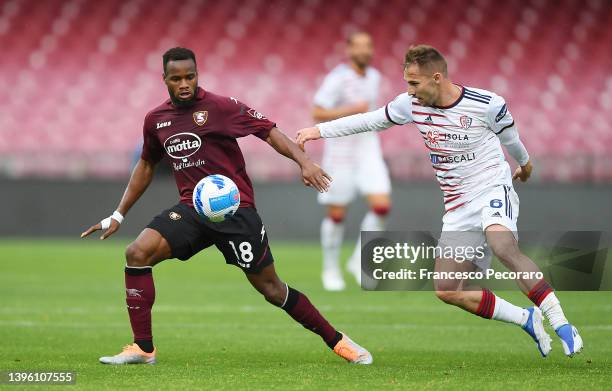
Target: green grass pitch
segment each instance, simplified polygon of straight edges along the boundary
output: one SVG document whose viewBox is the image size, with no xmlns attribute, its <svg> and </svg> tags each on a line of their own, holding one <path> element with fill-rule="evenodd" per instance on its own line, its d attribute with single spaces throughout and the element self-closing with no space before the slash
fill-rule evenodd
<svg viewBox="0 0 612 391">
<path fill-rule="evenodd" d="M 318 337 L 295 323 L 282 311 L 268 304 L 251 287 L 237 268 L 226 265 L 215 249 L 206 250 L 188 262 L 166 261 L 154 269 L 157 294 L 153 315 L 155 340 L 158 350 L 158 364 L 153 366 L 105 366 L 98 363 L 98 356 L 117 353 L 124 344 L 132 341 L 124 300 L 123 267 L 124 241 L 113 239 L 102 242 L 93 239 L 80 241 L 42 240 L 0 240 L 0 370 L 72 370 L 77 372 L 76 389 L 221 389 L 534 389 L 608 389 L 612 381 L 612 296 L 610 292 L 558 293 L 567 315 L 577 325 L 585 342 L 585 352 L 572 359 L 565 357 L 556 335 L 550 358 L 542 359 L 530 338 L 517 327 L 481 319 L 439 302 L 431 292 L 363 292 L 353 283 L 346 292 L 329 293 L 322 290 L 319 278 L 319 248 L 314 244 L 272 243 L 277 269 L 282 279 L 305 293 L 334 325 L 368 348 L 375 358 L 372 366 L 351 366 L 330 352 Z M 529 301 L 517 292 L 500 292 L 501 296 L 526 307 Z M 0 386 L 7 389 L 24 389 L 17 386 Z"/>
</svg>

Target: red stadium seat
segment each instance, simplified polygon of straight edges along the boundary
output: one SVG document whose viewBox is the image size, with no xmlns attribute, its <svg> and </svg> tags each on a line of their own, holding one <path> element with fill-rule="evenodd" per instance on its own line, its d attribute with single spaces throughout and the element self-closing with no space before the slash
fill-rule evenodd
<svg viewBox="0 0 612 391">
<path fill-rule="evenodd" d="M 576 0 L 541 2 L 478 0 L 457 0 L 438 7 L 435 2 L 337 0 L 333 2 L 292 1 L 180 2 L 161 0 L 157 2 L 112 0 L 103 1 L 23 0 L 6 15 L 0 14 L 0 46 L 5 48 L 0 79 L 0 152 L 9 152 L 24 156 L 42 150 L 64 162 L 67 150 L 85 157 L 113 154 L 115 158 L 94 161 L 89 172 L 99 175 L 115 175 L 127 172 L 131 154 L 141 136 L 144 113 L 165 99 L 165 90 L 161 82 L 161 55 L 171 44 L 192 47 L 198 56 L 202 82 L 209 79 L 211 88 L 220 93 L 236 96 L 276 121 L 289 135 L 313 122 L 310 115 L 312 97 L 325 73 L 343 59 L 345 34 L 358 28 L 371 32 L 376 42 L 375 65 L 384 73 L 385 81 L 381 103 L 406 90 L 400 72 L 403 53 L 413 43 L 430 43 L 449 55 L 453 79 L 460 83 L 499 91 L 506 99 L 533 157 L 561 162 L 574 156 L 585 156 L 587 163 L 612 153 L 612 75 L 612 26 L 612 6 L 607 2 L 584 3 Z M 383 133 L 383 145 L 395 177 L 403 178 L 426 177 L 430 175 L 418 131 L 409 126 Z M 257 162 L 249 169 L 264 178 L 286 178 L 296 174 L 290 165 L 275 164 L 277 158 L 262 141 L 247 139 L 241 141 L 247 155 L 257 153 Z M 612 178 L 612 166 L 599 163 L 592 172 L 559 170 L 553 165 L 544 165 L 543 179 L 580 179 L 593 174 L 599 180 Z M 70 164 L 49 164 L 49 174 L 71 174 Z M 322 146 L 316 143 L 308 149 L 319 155 Z"/>
</svg>

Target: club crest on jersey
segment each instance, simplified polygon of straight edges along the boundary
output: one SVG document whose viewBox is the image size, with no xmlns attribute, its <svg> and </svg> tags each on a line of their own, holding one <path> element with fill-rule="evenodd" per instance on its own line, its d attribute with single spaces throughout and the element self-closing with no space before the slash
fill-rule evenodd
<svg viewBox="0 0 612 391">
<path fill-rule="evenodd" d="M 464 115 L 460 117 L 460 121 L 461 127 L 464 129 L 469 129 L 472 123 L 472 118 Z"/>
<path fill-rule="evenodd" d="M 175 221 L 181 219 L 182 216 L 179 214 L 173 211 L 169 213 L 169 215 L 170 219 L 175 220 Z"/>
<path fill-rule="evenodd" d="M 427 140 L 429 143 L 430 144 L 438 144 L 440 140 L 440 135 L 438 131 L 435 131 L 429 130 L 426 135 Z"/>
<path fill-rule="evenodd" d="M 208 111 L 198 111 L 193 113 L 193 118 L 195 122 L 198 126 L 201 126 L 205 124 L 207 120 L 208 116 Z"/>
</svg>

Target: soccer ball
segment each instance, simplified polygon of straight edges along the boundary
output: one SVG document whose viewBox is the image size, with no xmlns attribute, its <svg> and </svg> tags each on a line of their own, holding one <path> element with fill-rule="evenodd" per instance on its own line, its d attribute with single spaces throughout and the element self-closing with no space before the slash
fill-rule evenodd
<svg viewBox="0 0 612 391">
<path fill-rule="evenodd" d="M 232 216 L 237 210 L 240 204 L 240 193 L 235 183 L 229 178 L 222 175 L 217 174 L 210 175 L 200 180 L 194 188 L 193 193 L 193 204 L 196 211 L 199 215 L 213 222 L 220 222 Z"/>
</svg>

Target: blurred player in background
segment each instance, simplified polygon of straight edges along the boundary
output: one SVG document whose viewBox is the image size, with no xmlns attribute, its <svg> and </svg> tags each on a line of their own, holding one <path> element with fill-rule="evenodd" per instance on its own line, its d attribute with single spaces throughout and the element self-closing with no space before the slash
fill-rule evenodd
<svg viewBox="0 0 612 391">
<path fill-rule="evenodd" d="M 519 250 L 517 228 L 519 199 L 512 185 L 512 178 L 526 182 L 532 171 L 532 164 L 527 151 L 521 141 L 513 118 L 503 98 L 489 91 L 454 84 L 448 77 L 446 60 L 435 48 L 424 45 L 409 48 L 405 58 L 404 78 L 408 84 L 408 90 L 378 110 L 319 124 L 315 127 L 299 130 L 297 142 L 303 147 L 304 142 L 322 137 L 336 137 L 365 132 L 383 130 L 393 126 L 415 123 L 430 153 L 430 159 L 443 194 L 445 209 L 440 245 L 477 247 L 486 244 L 507 268 L 514 272 L 540 273 L 537 265 Z M 582 349 L 583 342 L 575 327 L 569 323 L 551 286 L 543 279 L 525 277 L 517 279 L 518 286 L 536 306 L 524 309 L 510 303 L 486 289 L 475 286 L 464 280 L 451 280 L 435 281 L 436 294 L 442 300 L 479 316 L 519 325 L 534 339 L 542 356 L 547 356 L 551 349 L 551 339 L 544 329 L 542 311 L 561 340 L 565 354 L 571 357 Z M 438 258 L 434 269 L 439 272 L 466 272 L 489 268 L 490 254 L 488 258 L 472 262 L 460 262 Z M 513 175 L 503 153 L 502 144 L 519 165 Z"/>
<path fill-rule="evenodd" d="M 319 203 L 327 207 L 326 215 L 321 225 L 321 239 L 323 258 L 322 280 L 324 288 L 331 291 L 343 290 L 345 286 L 339 262 L 344 230 L 344 221 L 348 205 L 358 193 L 365 196 L 370 210 L 362 220 L 360 229 L 364 231 L 379 231 L 384 229 L 385 219 L 391 207 L 389 174 L 383 159 L 379 138 L 376 133 L 362 133 L 355 137 L 340 139 L 326 139 L 325 144 L 322 166 L 334 179 L 328 192 L 318 194 Z M 373 44 L 369 34 L 362 32 L 350 34 L 347 43 L 347 54 L 350 62 L 338 65 L 326 76 L 314 99 L 313 118 L 320 123 L 358 113 L 366 112 L 377 107 L 381 76 L 377 70 L 369 65 L 373 54 Z M 355 249 L 347 264 L 347 270 L 354 275 L 359 285 L 361 276 L 360 237 L 359 235 Z"/>
<path fill-rule="evenodd" d="M 320 336 L 335 353 L 353 363 L 370 364 L 373 358 L 368 352 L 331 326 L 305 295 L 283 283 L 276 273 L 266 231 L 255 207 L 253 189 L 236 138 L 254 135 L 267 142 L 279 153 L 295 161 L 300 167 L 304 183 L 322 192 L 327 189 L 330 178 L 269 120 L 259 113 L 233 98 L 216 95 L 199 87 L 195 55 L 190 49 L 172 48 L 163 55 L 163 78 L 171 98 L 148 113 L 144 122 L 144 140 L 142 153 L 116 211 L 109 217 L 82 233 L 81 238 L 101 229 L 105 231 L 100 239 L 105 239 L 118 230 L 123 218 L 151 183 L 156 165 L 165 156 L 172 166 L 181 201 L 155 217 L 126 251 L 125 282 L 127 307 L 135 342 L 126 346 L 120 354 L 100 358 L 100 362 L 107 364 L 151 364 L 156 362 L 156 350 L 153 344 L 151 312 L 155 299 L 155 290 L 152 267 L 166 259 L 177 258 L 185 261 L 205 248 L 215 245 L 223 254 L 227 263 L 239 267 L 252 285 L 270 303 L 285 310 L 295 321 Z M 211 174 L 222 174 L 232 179 L 238 186 L 241 197 L 240 207 L 234 216 L 223 222 L 212 223 L 197 215 L 191 203 L 193 188 L 200 179 Z"/>
</svg>

